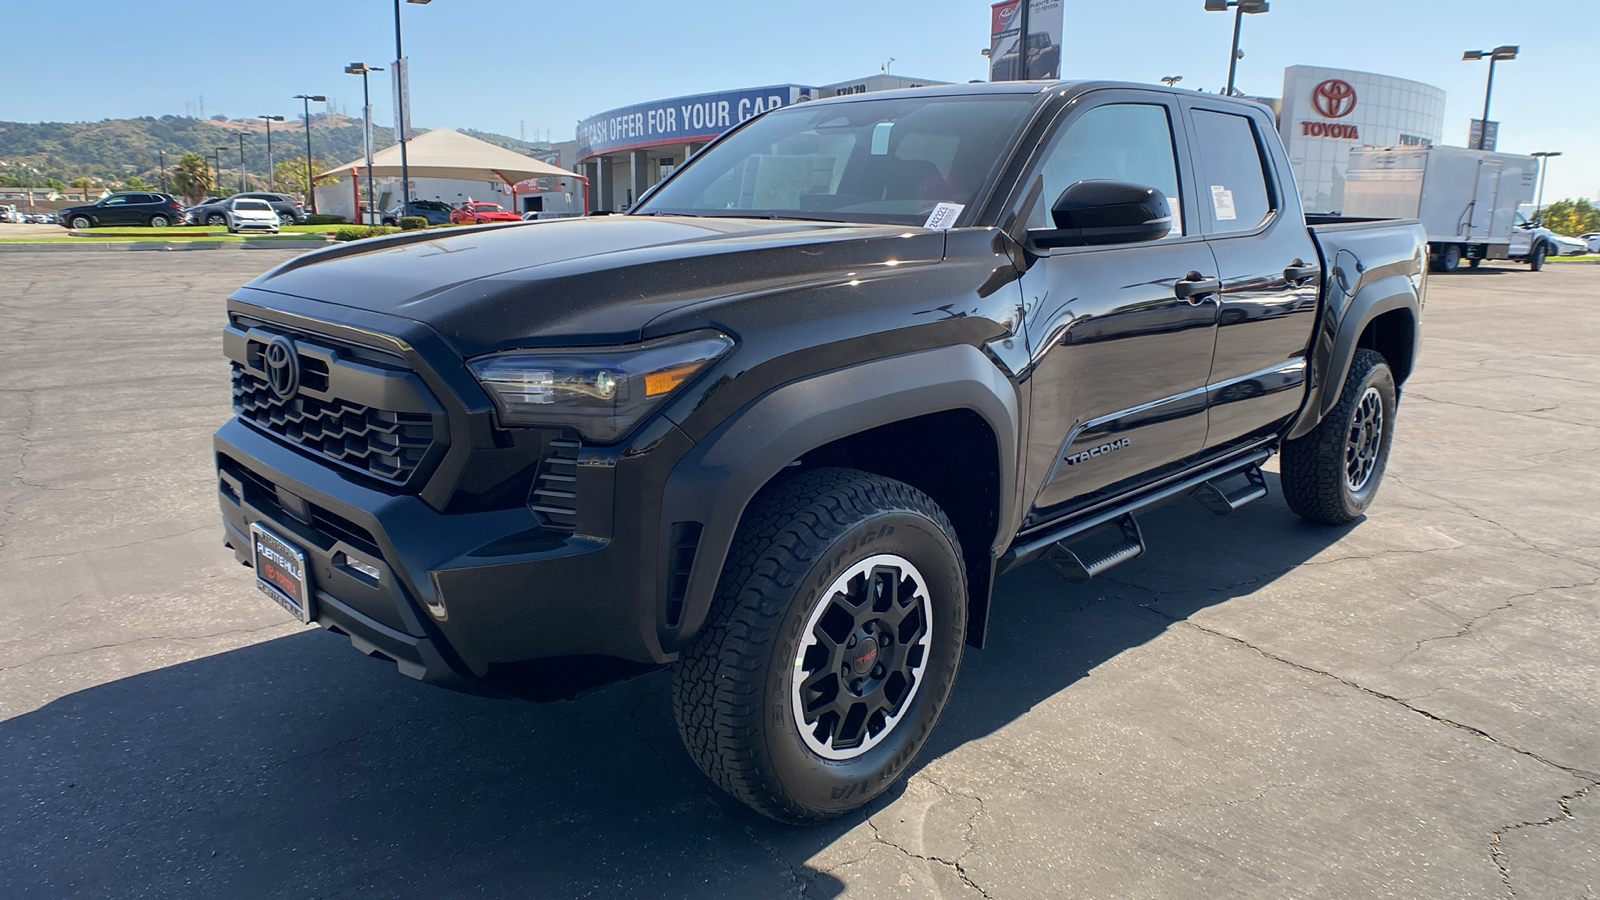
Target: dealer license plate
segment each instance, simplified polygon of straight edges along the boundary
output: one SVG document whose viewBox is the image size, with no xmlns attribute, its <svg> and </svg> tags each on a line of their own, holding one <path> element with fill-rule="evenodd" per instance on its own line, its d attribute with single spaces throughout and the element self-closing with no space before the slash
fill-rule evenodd
<svg viewBox="0 0 1600 900">
<path fill-rule="evenodd" d="M 304 623 L 310 623 L 313 617 L 308 568 L 304 553 L 259 523 L 253 523 L 251 527 L 253 561 L 258 589 L 283 607 L 292 615 Z"/>
</svg>

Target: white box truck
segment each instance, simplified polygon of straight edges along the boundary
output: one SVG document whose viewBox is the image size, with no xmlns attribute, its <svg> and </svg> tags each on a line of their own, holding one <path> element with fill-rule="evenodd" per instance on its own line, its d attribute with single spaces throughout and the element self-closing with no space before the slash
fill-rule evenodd
<svg viewBox="0 0 1600 900">
<path fill-rule="evenodd" d="M 1431 262 L 1436 271 L 1452 271 L 1465 259 L 1475 268 L 1484 259 L 1512 259 L 1517 207 L 1532 200 L 1537 168 L 1534 157 L 1445 146 L 1361 147 L 1350 152 L 1342 215 L 1357 218 L 1419 219 L 1428 234 Z M 1530 258 L 1535 248 L 1522 244 L 1519 258 Z"/>
</svg>

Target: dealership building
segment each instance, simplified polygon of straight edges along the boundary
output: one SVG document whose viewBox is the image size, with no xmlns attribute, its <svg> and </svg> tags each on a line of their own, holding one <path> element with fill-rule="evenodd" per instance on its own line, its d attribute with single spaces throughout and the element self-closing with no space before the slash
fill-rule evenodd
<svg viewBox="0 0 1600 900">
<path fill-rule="evenodd" d="M 560 166 L 588 177 L 590 211 L 622 211 L 708 141 L 765 110 L 815 99 L 948 82 L 887 75 L 874 76 L 823 86 L 785 84 L 730 90 L 640 103 L 591 116 L 579 123 L 576 140 L 557 145 Z M 1285 69 L 1281 98 L 1254 98 L 1274 109 L 1306 211 L 1329 213 L 1341 210 L 1349 151 L 1364 146 L 1432 145 L 1443 140 L 1445 92 L 1427 84 L 1380 74 L 1298 64 Z M 543 202 L 542 210 L 567 208 L 561 195 L 538 200 L 531 194 L 522 199 L 523 206 Z"/>
</svg>

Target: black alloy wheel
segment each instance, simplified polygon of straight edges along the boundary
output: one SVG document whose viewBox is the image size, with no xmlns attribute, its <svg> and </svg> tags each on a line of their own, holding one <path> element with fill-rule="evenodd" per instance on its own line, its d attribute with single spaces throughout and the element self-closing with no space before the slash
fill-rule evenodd
<svg viewBox="0 0 1600 900">
<path fill-rule="evenodd" d="M 1393 440 L 1398 394 L 1391 370 L 1381 353 L 1365 348 L 1356 352 L 1337 404 L 1312 431 L 1301 437 L 1284 442 L 1280 466 L 1281 486 L 1290 509 L 1307 520 L 1342 525 L 1361 517 L 1376 497 Z"/>
<path fill-rule="evenodd" d="M 897 782 L 923 746 L 949 696 L 962 653 L 966 620 L 966 581 L 959 541 L 948 518 L 931 498 L 902 482 L 851 469 L 825 468 L 782 475 L 749 503 L 729 551 L 706 624 L 673 668 L 673 708 L 686 749 L 704 773 L 730 795 L 770 818 L 796 824 L 820 821 L 856 809 Z"/>
</svg>

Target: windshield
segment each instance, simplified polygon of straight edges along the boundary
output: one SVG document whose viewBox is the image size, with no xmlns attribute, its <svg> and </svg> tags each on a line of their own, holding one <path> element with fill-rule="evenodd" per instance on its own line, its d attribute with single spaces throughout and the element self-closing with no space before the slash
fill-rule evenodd
<svg viewBox="0 0 1600 900">
<path fill-rule="evenodd" d="M 756 119 L 697 157 L 633 211 L 637 213 L 773 217 L 922 225 L 940 203 L 966 208 L 993 174 L 1010 141 L 1023 124 L 1036 99 L 1033 95 L 989 96 L 912 97 L 786 107 Z"/>
<path fill-rule="evenodd" d="M 474 202 L 471 207 L 476 211 L 485 212 L 496 212 L 503 211 L 501 206 L 495 203 L 481 202 Z"/>
<path fill-rule="evenodd" d="M 233 206 L 235 211 L 270 211 L 271 207 L 267 202 L 259 200 L 241 200 L 235 202 Z"/>
</svg>

